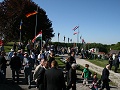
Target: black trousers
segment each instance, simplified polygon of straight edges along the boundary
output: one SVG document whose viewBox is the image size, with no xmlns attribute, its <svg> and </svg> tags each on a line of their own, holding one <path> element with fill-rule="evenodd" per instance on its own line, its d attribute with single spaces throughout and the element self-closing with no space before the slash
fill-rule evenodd
<svg viewBox="0 0 120 90">
<path fill-rule="evenodd" d="M 15 76 L 18 76 L 17 77 L 17 82 L 19 82 L 19 70 L 12 69 L 12 78 L 14 82 L 15 80 Z M 15 74 L 16 72 L 16 75 Z"/>
<path fill-rule="evenodd" d="M 103 83 L 101 89 L 102 90 L 105 88 L 107 89 L 105 90 L 110 90 L 109 83 L 109 81 L 107 80 L 103 80 Z"/>
<path fill-rule="evenodd" d="M 76 85 L 75 83 L 73 87 L 72 84 L 70 84 L 68 85 L 66 90 L 70 90 L 71 87 L 73 89 L 71 90 L 76 90 Z"/>
</svg>

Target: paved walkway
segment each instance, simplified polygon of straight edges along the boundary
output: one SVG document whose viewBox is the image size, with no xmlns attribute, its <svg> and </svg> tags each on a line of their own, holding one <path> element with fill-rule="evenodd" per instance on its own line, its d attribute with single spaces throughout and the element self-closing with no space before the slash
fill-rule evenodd
<svg viewBox="0 0 120 90">
<path fill-rule="evenodd" d="M 20 83 L 18 84 L 14 84 L 14 86 L 11 82 L 12 79 L 10 78 L 12 77 L 11 74 L 11 70 L 9 66 L 7 68 L 7 76 L 6 74 L 7 80 L 8 82 L 6 84 L 2 85 L 0 85 L 0 90 L 28 90 L 28 85 L 25 85 L 24 82 L 24 74 L 22 69 L 22 74 L 20 74 Z M 87 63 L 88 64 L 91 66 L 89 68 L 94 71 L 95 71 L 100 74 L 101 74 L 101 72 L 103 68 L 97 66 L 83 59 L 76 58 L 77 63 L 83 66 Z M 77 76 L 78 78 L 76 86 L 77 86 L 77 90 L 90 90 L 90 88 L 85 86 L 82 86 L 82 83 L 83 79 L 79 76 L 81 76 L 81 72 L 78 72 L 77 70 Z M 112 80 L 117 81 L 115 77 L 116 75 L 114 72 L 110 71 L 111 74 L 109 74 L 114 76 L 113 79 L 111 75 L 111 78 Z M 120 90 L 120 88 L 115 87 L 111 87 L 111 90 Z M 31 89 L 29 90 L 37 90 L 34 85 L 33 85 Z M 67 57 L 67 55 L 63 55 L 60 57 Z M 118 77 L 119 76 L 120 76 L 118 73 L 117 79 Z M 91 82 L 90 80 L 89 82 Z"/>
</svg>

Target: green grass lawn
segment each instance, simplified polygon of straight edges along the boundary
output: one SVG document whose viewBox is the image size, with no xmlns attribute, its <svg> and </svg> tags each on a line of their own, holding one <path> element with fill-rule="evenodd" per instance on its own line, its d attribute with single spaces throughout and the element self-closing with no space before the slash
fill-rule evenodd
<svg viewBox="0 0 120 90">
<path fill-rule="evenodd" d="M 108 65 L 108 60 L 97 60 L 99 59 L 92 60 L 88 59 L 90 60 L 86 60 L 96 65 L 104 68 L 106 65 L 107 63 Z M 120 66 L 118 69 L 118 73 L 120 73 Z M 114 66 L 112 66 L 112 70 L 114 71 Z"/>
</svg>

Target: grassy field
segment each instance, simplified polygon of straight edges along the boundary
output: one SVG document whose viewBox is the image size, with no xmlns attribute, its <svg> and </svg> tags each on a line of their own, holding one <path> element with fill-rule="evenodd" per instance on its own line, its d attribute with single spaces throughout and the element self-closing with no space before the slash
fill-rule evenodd
<svg viewBox="0 0 120 90">
<path fill-rule="evenodd" d="M 107 63 L 108 65 L 108 60 L 100 60 L 97 59 L 93 60 L 86 60 L 96 65 L 101 67 L 105 67 L 106 65 Z M 118 73 L 120 73 L 120 66 L 118 69 Z M 114 67 L 113 65 L 112 68 L 113 72 L 115 68 Z"/>
<path fill-rule="evenodd" d="M 4 46 L 5 52 L 8 52 L 12 49 L 14 42 L 9 42 Z"/>
</svg>

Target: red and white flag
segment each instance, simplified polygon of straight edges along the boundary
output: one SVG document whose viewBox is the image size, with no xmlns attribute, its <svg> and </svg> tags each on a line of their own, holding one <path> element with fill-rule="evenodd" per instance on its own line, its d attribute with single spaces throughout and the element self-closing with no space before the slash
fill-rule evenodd
<svg viewBox="0 0 120 90">
<path fill-rule="evenodd" d="M 80 27 L 78 26 L 77 26 L 73 28 L 74 31 Z"/>
<path fill-rule="evenodd" d="M 42 40 L 42 31 L 40 31 L 37 36 L 36 35 L 32 41 L 34 43 L 35 40 Z"/>
<path fill-rule="evenodd" d="M 78 33 L 78 32 L 74 32 L 73 35 L 79 34 Z"/>
</svg>

